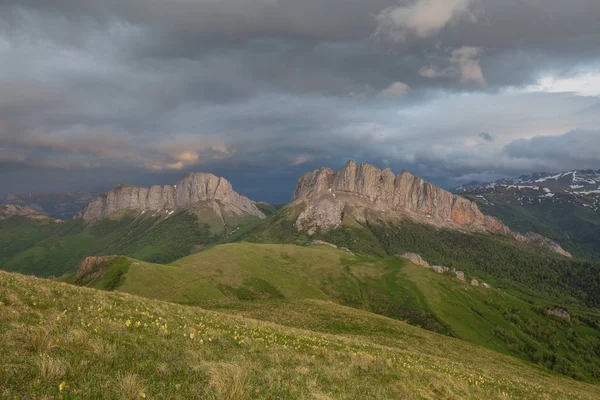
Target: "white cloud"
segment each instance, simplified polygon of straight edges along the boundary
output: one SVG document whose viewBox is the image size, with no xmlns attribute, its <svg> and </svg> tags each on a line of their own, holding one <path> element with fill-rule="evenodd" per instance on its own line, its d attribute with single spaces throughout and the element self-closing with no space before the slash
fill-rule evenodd
<svg viewBox="0 0 600 400">
<path fill-rule="evenodd" d="M 574 93 L 583 96 L 600 96 L 600 73 L 588 73 L 566 78 L 559 78 L 548 76 L 539 79 L 537 83 L 526 87 L 524 91 L 533 92 L 562 93 Z"/>
<path fill-rule="evenodd" d="M 395 97 L 402 96 L 406 94 L 410 88 L 408 85 L 402 82 L 394 82 L 388 87 L 380 92 L 381 97 L 382 96 Z"/>
<path fill-rule="evenodd" d="M 378 25 L 375 35 L 377 37 L 381 37 L 395 41 L 404 41 L 410 33 L 411 34 L 421 38 L 434 36 L 442 29 L 465 15 L 473 17 L 468 10 L 471 0 L 418 0 L 410 4 L 387 8 L 380 12 L 375 18 Z"/>
<path fill-rule="evenodd" d="M 481 53 L 481 49 L 476 47 L 468 47 L 467 46 L 454 50 L 451 57 L 450 62 L 458 68 L 460 83 L 467 84 L 473 83 L 481 86 L 485 86 L 486 82 L 480 65 L 480 61 L 476 57 Z"/>
</svg>

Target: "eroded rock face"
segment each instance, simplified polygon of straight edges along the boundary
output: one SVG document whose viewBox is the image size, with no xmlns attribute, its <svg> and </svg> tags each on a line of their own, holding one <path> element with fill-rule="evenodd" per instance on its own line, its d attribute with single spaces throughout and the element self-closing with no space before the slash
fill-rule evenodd
<svg viewBox="0 0 600 400">
<path fill-rule="evenodd" d="M 348 206 L 358 209 L 357 218 L 365 217 L 361 209 L 370 208 L 377 212 L 392 214 L 406 211 L 436 224 L 460 227 L 476 231 L 487 231 L 506 234 L 510 232 L 508 228 L 495 219 L 484 215 L 480 212 L 475 203 L 444 190 L 404 171 L 396 176 L 390 169 L 382 170 L 364 163 L 357 166 L 354 161 L 349 161 L 344 168 L 337 173 L 327 168 L 308 173 L 299 179 L 292 202 L 307 201 L 308 207 L 298 218 L 297 227 L 310 233 L 319 229 L 326 230 L 341 225 L 342 214 Z"/>
<path fill-rule="evenodd" d="M 194 173 L 187 175 L 174 185 L 160 186 L 153 186 L 149 188 L 121 185 L 113 190 L 94 199 L 81 215 L 86 220 L 99 220 L 104 219 L 122 210 L 130 210 L 142 212 L 147 211 L 153 212 L 167 210 L 177 210 L 192 207 L 200 202 L 219 202 L 224 206 L 225 210 L 235 215 L 246 215 L 265 218 L 264 214 L 257 208 L 254 202 L 234 191 L 230 183 L 225 179 L 211 174 L 199 173 Z"/>
<path fill-rule="evenodd" d="M 573 258 L 571 254 L 563 249 L 560 245 L 550 239 L 538 234 L 533 232 L 530 232 L 524 235 L 517 235 L 517 240 L 523 241 L 527 243 L 533 244 L 562 255 L 569 258 Z"/>
<path fill-rule="evenodd" d="M 76 278 L 79 279 L 86 278 L 86 280 L 92 280 L 99 276 L 101 276 L 103 273 L 100 268 L 102 265 L 119 257 L 116 256 L 98 256 L 96 257 L 88 257 L 82 260 L 80 264 L 76 273 Z"/>
<path fill-rule="evenodd" d="M 325 168 L 306 174 L 299 179 L 291 201 L 294 206 L 304 203 L 305 207 L 296 220 L 297 229 L 312 235 L 319 231 L 324 232 L 341 226 L 345 215 L 360 223 L 379 220 L 393 221 L 406 218 L 448 229 L 456 229 L 474 232 L 486 232 L 511 236 L 518 240 L 541 246 L 566 256 L 571 256 L 557 244 L 542 236 L 534 234 L 521 235 L 513 232 L 496 218 L 484 215 L 474 202 L 453 194 L 404 171 L 396 175 L 390 169 L 382 170 L 365 163 L 358 165 L 352 159 L 338 172 Z"/>
</svg>

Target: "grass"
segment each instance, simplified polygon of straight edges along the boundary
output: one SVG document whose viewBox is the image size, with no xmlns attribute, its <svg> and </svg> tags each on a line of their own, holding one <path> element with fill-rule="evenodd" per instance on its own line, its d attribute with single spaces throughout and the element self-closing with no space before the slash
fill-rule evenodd
<svg viewBox="0 0 600 400">
<path fill-rule="evenodd" d="M 319 300 L 286 300 L 296 312 L 262 309 L 288 326 L 113 292 L 97 291 L 0 271 L 0 351 L 3 357 L 0 367 L 0 398 L 111 399 L 167 398 L 172 399 L 344 399 L 369 398 L 440 399 L 596 399 L 599 388 L 555 375 L 512 358 L 454 339 L 428 332 L 394 320 Z"/>
<path fill-rule="evenodd" d="M 352 254 L 325 246 L 264 245 L 244 243 L 220 245 L 165 266 L 123 258 L 117 259 L 104 277 L 87 285 L 102 289 L 118 275 L 121 283 L 116 289 L 123 292 L 180 303 L 225 310 L 272 309 L 296 299 L 328 300 L 403 321 L 428 330 L 459 338 L 496 351 L 512 355 L 581 380 L 600 381 L 600 318 L 592 315 L 584 316 L 574 311 L 570 322 L 546 315 L 545 308 L 528 303 L 500 290 L 477 288 L 456 279 L 453 274 L 439 275 L 431 270 L 416 266 L 396 257 L 380 258 Z M 469 274 L 466 278 L 480 278 Z M 72 277 L 66 281 L 74 282 Z"/>
</svg>

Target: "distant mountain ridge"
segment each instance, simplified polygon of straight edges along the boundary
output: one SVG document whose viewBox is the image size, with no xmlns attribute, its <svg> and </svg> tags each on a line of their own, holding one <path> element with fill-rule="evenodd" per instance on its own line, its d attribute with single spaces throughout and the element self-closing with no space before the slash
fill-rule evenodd
<svg viewBox="0 0 600 400">
<path fill-rule="evenodd" d="M 205 173 L 190 173 L 173 185 L 155 186 L 148 188 L 125 185 L 119 185 L 114 189 L 92 200 L 89 206 L 79 215 L 85 220 L 100 220 L 108 218 L 121 211 L 163 213 L 170 215 L 176 211 L 200 206 L 211 211 L 225 223 L 226 216 L 249 216 L 263 219 L 266 215 L 257 207 L 256 203 L 234 191 L 230 183 L 224 178 Z"/>
<path fill-rule="evenodd" d="M 88 206 L 93 197 L 93 194 L 82 192 L 67 192 L 45 193 L 34 193 L 8 194 L 2 204 L 18 205 L 29 208 L 48 215 L 54 218 L 65 220 L 70 219 L 79 213 Z"/>
<path fill-rule="evenodd" d="M 521 176 L 504 178 L 491 182 L 484 183 L 480 182 L 471 182 L 458 187 L 453 191 L 456 193 L 462 193 L 485 189 L 493 188 L 499 186 L 519 186 L 533 188 L 544 188 L 561 191 L 585 194 L 600 194 L 600 170 L 588 169 L 590 170 L 576 170 L 557 173 L 539 172 Z"/>
<path fill-rule="evenodd" d="M 578 257 L 600 259 L 600 244 L 598 240 L 600 233 L 600 170 L 589 169 L 552 173 L 536 173 L 510 178 L 505 178 L 489 183 L 472 182 L 458 187 L 454 191 L 476 202 L 483 211 L 500 219 L 512 229 L 521 231 L 528 230 L 536 232 L 554 240 Z"/>
</svg>

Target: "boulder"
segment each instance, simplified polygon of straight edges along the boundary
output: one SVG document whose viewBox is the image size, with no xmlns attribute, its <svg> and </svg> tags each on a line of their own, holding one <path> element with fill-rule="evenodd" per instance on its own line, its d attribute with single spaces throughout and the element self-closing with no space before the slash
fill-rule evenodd
<svg viewBox="0 0 600 400">
<path fill-rule="evenodd" d="M 434 270 L 434 271 L 441 274 L 449 272 L 449 268 L 444 266 L 436 266 L 438 265 L 430 267 Z"/>
<path fill-rule="evenodd" d="M 427 268 L 431 268 L 431 267 L 419 254 L 406 252 L 408 253 L 403 254 L 400 258 L 406 259 L 413 263 L 413 264 Z"/>
<path fill-rule="evenodd" d="M 479 287 L 480 285 L 478 280 L 474 279 L 473 278 L 470 282 L 470 283 L 472 286 Z"/>
<path fill-rule="evenodd" d="M 553 308 L 551 309 L 547 309 L 546 312 L 549 315 L 557 317 L 562 319 L 569 320 L 571 318 L 570 314 L 567 310 L 560 308 Z"/>
<path fill-rule="evenodd" d="M 455 272 L 457 279 L 462 280 L 460 281 L 465 281 L 465 277 L 464 272 L 460 271 L 455 271 Z"/>
</svg>

